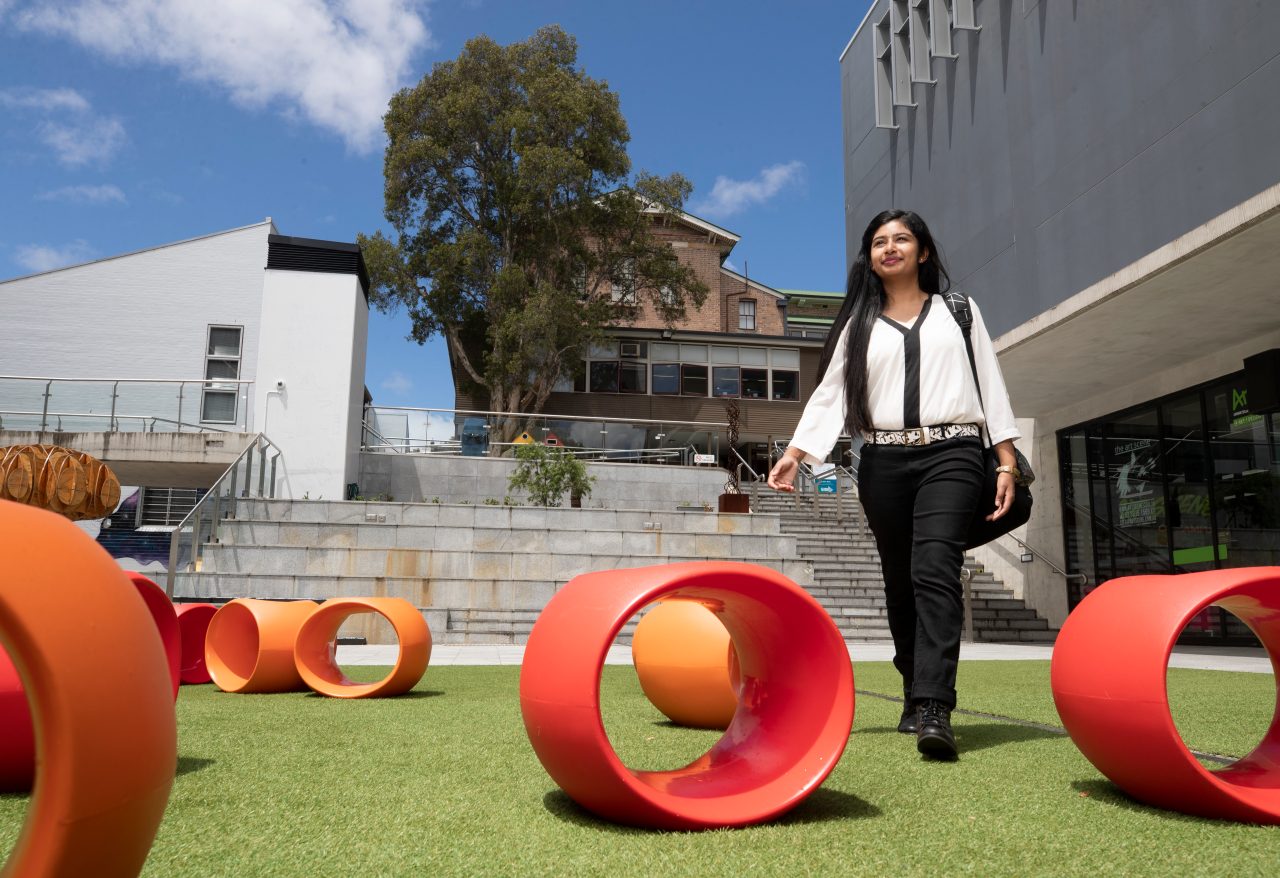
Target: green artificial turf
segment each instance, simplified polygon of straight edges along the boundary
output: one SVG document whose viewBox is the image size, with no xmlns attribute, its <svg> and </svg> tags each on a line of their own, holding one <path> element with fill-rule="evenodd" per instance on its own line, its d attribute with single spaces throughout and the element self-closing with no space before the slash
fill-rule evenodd
<svg viewBox="0 0 1280 878">
<path fill-rule="evenodd" d="M 1271 875 L 1280 859 L 1280 829 L 1204 820 L 1147 808 L 1128 799 L 1095 771 L 1064 735 L 983 716 L 954 716 L 962 758 L 951 764 L 923 761 L 910 738 L 894 732 L 900 705 L 868 693 L 899 694 L 898 678 L 888 664 L 861 663 L 855 668 L 858 697 L 854 730 L 842 760 L 823 787 L 788 815 L 770 824 L 738 830 L 674 833 L 638 830 L 597 821 L 562 794 L 536 760 L 520 720 L 516 667 L 432 667 L 414 693 L 400 699 L 339 701 L 306 694 L 231 696 L 208 686 L 183 688 L 178 705 L 180 762 L 169 806 L 144 874 L 156 876 L 641 875 L 1099 875 Z M 1172 670 L 1169 681 L 1178 723 L 1190 747 L 1240 756 L 1262 736 L 1277 694 L 1272 676 Z M 629 667 L 607 667 L 601 684 L 605 723 L 618 754 L 633 768 L 673 768 L 701 754 L 718 734 L 672 727 L 644 698 Z M 1057 726 L 1045 662 L 965 662 L 959 674 L 963 708 Z M 26 810 L 26 797 L 0 795 L 0 850 L 11 848 Z M 385 669 L 352 669 L 352 677 L 375 680 Z"/>
</svg>

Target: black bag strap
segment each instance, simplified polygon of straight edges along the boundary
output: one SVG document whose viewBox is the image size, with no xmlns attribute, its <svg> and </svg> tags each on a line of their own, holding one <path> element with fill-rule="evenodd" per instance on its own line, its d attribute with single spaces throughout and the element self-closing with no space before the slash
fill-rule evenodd
<svg viewBox="0 0 1280 878">
<path fill-rule="evenodd" d="M 981 387 L 976 367 L 976 362 L 971 335 L 973 319 L 970 300 L 965 294 L 952 290 L 943 295 L 944 300 L 950 312 L 962 331 L 972 375 L 984 416 L 985 422 L 985 404 L 983 400 Z M 989 434 L 984 423 L 983 431 L 989 439 Z"/>
</svg>

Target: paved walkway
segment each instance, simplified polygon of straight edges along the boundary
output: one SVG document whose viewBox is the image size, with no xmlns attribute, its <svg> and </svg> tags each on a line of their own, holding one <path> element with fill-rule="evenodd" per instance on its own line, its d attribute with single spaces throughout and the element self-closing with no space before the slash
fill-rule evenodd
<svg viewBox="0 0 1280 878">
<path fill-rule="evenodd" d="M 1264 650 L 1215 647 L 1176 647 L 1169 663 L 1171 667 L 1263 673 L 1272 673 L 1271 664 Z M 502 644 L 439 644 L 432 648 L 431 665 L 519 665 L 523 659 L 524 645 Z M 961 649 L 961 661 L 1037 660 L 1048 661 L 1052 654 L 1052 644 L 963 643 Z M 341 665 L 394 665 L 397 646 L 350 646 L 338 646 L 337 659 Z M 854 661 L 889 661 L 892 657 L 892 645 L 880 642 L 847 642 L 850 655 Z M 631 664 L 631 649 L 626 646 L 613 646 L 606 657 L 606 664 Z"/>
</svg>

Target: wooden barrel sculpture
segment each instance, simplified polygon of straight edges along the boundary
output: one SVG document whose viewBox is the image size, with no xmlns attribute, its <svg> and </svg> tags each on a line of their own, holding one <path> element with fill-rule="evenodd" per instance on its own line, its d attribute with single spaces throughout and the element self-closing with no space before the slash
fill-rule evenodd
<svg viewBox="0 0 1280 878">
<path fill-rule="evenodd" d="M 34 457 L 28 446 L 15 446 L 2 449 L 0 456 L 0 499 L 6 499 L 21 503 L 28 503 L 34 488 L 37 471 Z"/>
<path fill-rule="evenodd" d="M 99 519 L 111 514 L 119 503 L 120 487 L 118 479 L 105 464 L 88 454 L 50 445 L 24 445 L 0 449 L 0 498 L 43 508 L 59 513 L 72 520 Z"/>
</svg>

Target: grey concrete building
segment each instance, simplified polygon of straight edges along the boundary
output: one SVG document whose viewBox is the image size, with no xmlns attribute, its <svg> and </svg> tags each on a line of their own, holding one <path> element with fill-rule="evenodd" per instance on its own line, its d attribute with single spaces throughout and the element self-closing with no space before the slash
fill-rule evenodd
<svg viewBox="0 0 1280 878">
<path fill-rule="evenodd" d="M 987 559 L 1010 582 L 1020 582 L 1027 600 L 1058 624 L 1087 590 L 1115 576 L 1280 564 L 1280 416 L 1275 413 L 1276 356 L 1243 362 L 1280 345 L 1280 2 L 1247 0 L 875 0 L 841 57 L 847 246 L 851 259 L 865 224 L 887 206 L 917 210 L 931 225 L 956 286 L 979 300 L 1000 354 L 1015 411 L 1024 422 L 1022 447 L 1037 467 L 1036 511 L 1022 538 L 1036 549 L 1034 562 L 1020 562 L 1021 548 L 1007 539 L 987 548 Z M 1191 623 L 1188 639 L 1246 642 L 1249 633 L 1229 615 L 1213 608 Z"/>
</svg>

